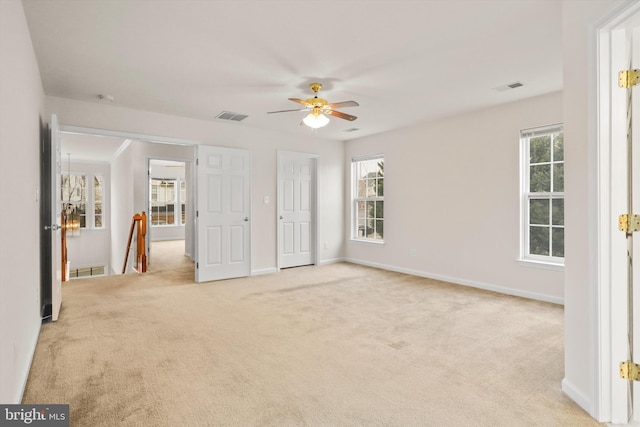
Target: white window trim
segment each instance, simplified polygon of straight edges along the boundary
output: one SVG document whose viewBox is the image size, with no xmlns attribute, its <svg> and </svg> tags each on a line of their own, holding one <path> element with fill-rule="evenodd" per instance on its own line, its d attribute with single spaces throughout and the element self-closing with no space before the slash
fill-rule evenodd
<svg viewBox="0 0 640 427">
<path fill-rule="evenodd" d="M 355 163 L 362 161 L 379 159 L 384 161 L 385 158 L 383 153 L 373 154 L 353 157 L 351 160 L 351 179 L 350 177 L 351 185 L 351 195 L 350 200 L 351 210 L 350 233 L 351 241 L 359 243 L 378 245 L 385 245 L 385 239 L 374 239 L 358 237 L 356 229 L 357 227 L 357 211 L 356 204 L 357 186 L 354 167 Z M 384 196 L 381 198 L 375 198 L 378 200 L 384 201 Z M 385 213 L 386 211 L 386 205 L 385 207 Z"/>
<path fill-rule="evenodd" d="M 530 196 L 543 195 L 547 198 L 565 199 L 565 192 L 558 192 L 529 193 L 529 146 L 526 141 L 532 137 L 546 135 L 552 133 L 563 132 L 563 124 L 560 123 L 551 125 L 521 130 L 519 143 L 520 155 L 520 240 L 520 252 L 517 260 L 520 265 L 529 267 L 556 270 L 564 270 L 564 258 L 560 257 L 528 254 L 529 240 L 529 202 Z"/>
<path fill-rule="evenodd" d="M 91 203 L 91 210 L 92 222 L 91 220 L 92 229 L 101 230 L 106 229 L 105 212 L 106 205 L 105 200 L 106 196 L 105 187 L 105 179 L 104 175 L 100 173 L 91 174 L 91 191 L 90 195 Z M 102 206 L 102 213 L 100 214 L 102 217 L 102 226 L 98 227 L 95 226 L 96 210 L 95 185 L 95 177 L 100 178 L 101 182 L 102 190 L 102 198 L 101 202 Z"/>
</svg>

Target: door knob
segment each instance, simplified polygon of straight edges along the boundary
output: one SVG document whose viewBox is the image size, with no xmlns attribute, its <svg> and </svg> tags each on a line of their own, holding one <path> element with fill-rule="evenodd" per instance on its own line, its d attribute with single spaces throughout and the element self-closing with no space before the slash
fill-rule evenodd
<svg viewBox="0 0 640 427">
<path fill-rule="evenodd" d="M 282 214 L 281 216 L 280 214 L 279 219 L 282 220 L 283 218 Z"/>
<path fill-rule="evenodd" d="M 249 221 L 249 219 L 250 218 L 246 217 L 245 216 L 244 221 Z"/>
</svg>

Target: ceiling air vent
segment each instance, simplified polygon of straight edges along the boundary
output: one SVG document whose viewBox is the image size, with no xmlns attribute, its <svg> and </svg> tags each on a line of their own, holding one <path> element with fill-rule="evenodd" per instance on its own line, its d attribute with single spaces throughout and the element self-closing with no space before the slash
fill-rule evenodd
<svg viewBox="0 0 640 427">
<path fill-rule="evenodd" d="M 344 131 L 345 132 L 354 132 L 359 130 L 359 128 L 351 128 Z"/>
<path fill-rule="evenodd" d="M 237 121 L 241 121 L 248 117 L 248 115 L 245 115 L 231 112 L 223 111 L 216 116 L 216 118 L 224 120 Z"/>
<path fill-rule="evenodd" d="M 497 91 L 500 92 L 501 92 L 513 89 L 524 86 L 524 84 L 520 82 L 515 82 L 509 84 L 493 88 Z"/>
</svg>

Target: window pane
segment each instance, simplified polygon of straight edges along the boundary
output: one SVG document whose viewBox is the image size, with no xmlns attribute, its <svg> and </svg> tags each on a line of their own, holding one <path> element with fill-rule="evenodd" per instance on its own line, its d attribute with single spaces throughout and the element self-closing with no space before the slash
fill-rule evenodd
<svg viewBox="0 0 640 427">
<path fill-rule="evenodd" d="M 551 191 L 551 167 L 550 163 L 545 165 L 538 165 L 530 167 L 530 192 L 547 192 Z"/>
<path fill-rule="evenodd" d="M 362 198 L 366 197 L 366 180 L 358 180 L 357 183 L 357 193 L 356 197 L 358 198 Z"/>
<path fill-rule="evenodd" d="M 555 133 L 557 134 L 553 134 L 554 146 L 553 160 L 556 161 L 564 161 L 564 157 L 563 150 L 564 152 L 563 137 L 564 133 Z"/>
<path fill-rule="evenodd" d="M 544 135 L 544 136 L 532 138 L 530 140 L 530 163 L 532 164 L 537 163 L 550 162 L 551 160 L 550 146 L 551 146 L 551 135 Z"/>
<path fill-rule="evenodd" d="M 376 218 L 375 211 L 375 202 L 371 201 L 365 203 L 367 203 L 367 209 L 366 214 L 367 218 Z"/>
<path fill-rule="evenodd" d="M 552 230 L 552 255 L 556 257 L 564 257 L 564 228 L 554 227 Z"/>
<path fill-rule="evenodd" d="M 376 218 L 379 219 L 383 219 L 384 217 L 384 202 L 382 201 L 377 201 L 375 202 L 376 208 Z"/>
<path fill-rule="evenodd" d="M 549 199 L 533 199 L 529 201 L 529 223 L 531 224 L 550 225 L 549 216 Z"/>
<path fill-rule="evenodd" d="M 564 192 L 564 163 L 558 163 L 553 165 L 553 175 L 554 173 L 553 182 L 553 187 L 552 191 L 559 192 Z"/>
<path fill-rule="evenodd" d="M 375 233 L 375 238 L 378 239 L 383 239 L 383 233 L 384 235 L 383 229 L 384 221 L 382 220 L 376 220 L 375 223 L 375 228 L 376 226 Z"/>
<path fill-rule="evenodd" d="M 552 225 L 564 225 L 564 199 L 552 199 Z"/>
<path fill-rule="evenodd" d="M 530 254 L 537 255 L 549 256 L 549 227 L 540 227 L 532 226 L 528 228 L 530 231 L 529 246 L 529 250 Z"/>
</svg>

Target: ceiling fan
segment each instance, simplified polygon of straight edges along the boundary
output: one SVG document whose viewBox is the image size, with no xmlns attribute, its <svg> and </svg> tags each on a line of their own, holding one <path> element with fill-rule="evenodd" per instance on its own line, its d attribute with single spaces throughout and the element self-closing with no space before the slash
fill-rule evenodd
<svg viewBox="0 0 640 427">
<path fill-rule="evenodd" d="M 336 111 L 335 108 L 354 107 L 360 105 L 354 101 L 347 101 L 329 104 L 326 99 L 318 98 L 318 92 L 322 89 L 322 84 L 318 83 L 310 83 L 310 88 L 315 93 L 315 97 L 304 100 L 297 98 L 287 98 L 290 100 L 304 106 L 306 108 L 298 109 L 284 110 L 268 112 L 268 114 L 299 111 L 308 111 L 309 113 L 303 120 L 301 124 L 303 124 L 315 129 L 325 126 L 329 121 L 328 115 L 351 121 L 357 120 L 356 116 Z"/>
</svg>

